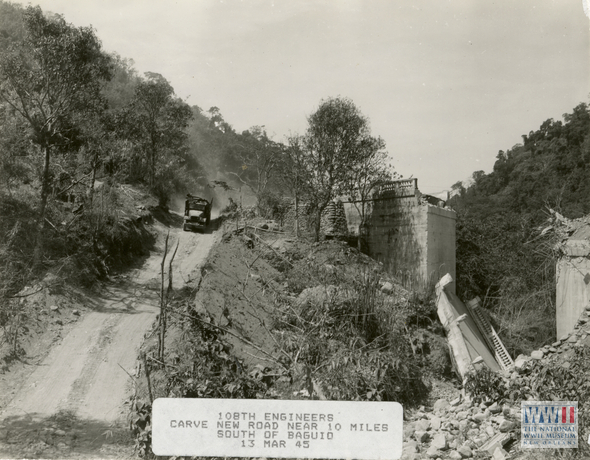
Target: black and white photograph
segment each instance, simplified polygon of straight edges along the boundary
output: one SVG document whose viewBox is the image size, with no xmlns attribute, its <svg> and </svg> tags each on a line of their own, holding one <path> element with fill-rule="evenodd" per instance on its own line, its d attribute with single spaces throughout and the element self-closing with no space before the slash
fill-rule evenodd
<svg viewBox="0 0 590 460">
<path fill-rule="evenodd" d="M 485 460 L 590 459 L 590 0 L 178 0 L 0 0 L 0 459 L 231 459 Z"/>
</svg>

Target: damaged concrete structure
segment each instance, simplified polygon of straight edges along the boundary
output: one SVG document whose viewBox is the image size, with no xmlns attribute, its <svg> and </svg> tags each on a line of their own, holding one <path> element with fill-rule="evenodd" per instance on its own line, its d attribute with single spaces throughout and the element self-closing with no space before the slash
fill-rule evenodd
<svg viewBox="0 0 590 460">
<path fill-rule="evenodd" d="M 560 338 L 572 332 L 581 314 L 590 303 L 590 218 L 587 217 L 576 221 L 568 222 L 573 231 L 570 236 L 557 246 L 561 255 L 557 263 L 556 270 L 556 320 L 557 338 Z"/>
<path fill-rule="evenodd" d="M 436 285 L 437 305 L 437 313 L 446 333 L 454 367 L 463 378 L 470 370 L 484 365 L 493 371 L 504 370 L 513 365 L 513 361 L 496 332 L 489 322 L 480 305 L 480 299 L 476 297 L 465 305 L 448 287 L 453 284 L 453 278 L 447 273 Z"/>
<path fill-rule="evenodd" d="M 387 271 L 396 277 L 406 288 L 421 291 L 432 288 L 441 277 L 448 273 L 455 278 L 455 235 L 456 212 L 444 207 L 446 203 L 438 198 L 423 194 L 419 191 L 417 179 L 407 179 L 385 183 L 375 190 L 371 199 L 364 203 L 343 200 L 349 235 L 354 237 L 360 235 L 368 254 L 375 259 L 383 263 Z M 447 288 L 454 292 L 454 283 Z M 363 225 L 362 221 L 363 205 L 365 218 Z"/>
</svg>

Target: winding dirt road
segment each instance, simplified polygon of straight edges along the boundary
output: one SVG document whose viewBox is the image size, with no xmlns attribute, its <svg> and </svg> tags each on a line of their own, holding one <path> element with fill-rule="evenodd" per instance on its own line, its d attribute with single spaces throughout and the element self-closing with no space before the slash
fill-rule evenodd
<svg viewBox="0 0 590 460">
<path fill-rule="evenodd" d="M 175 228 L 168 229 L 157 222 L 156 227 L 160 234 L 157 248 L 143 265 L 104 290 L 99 298 L 89 299 L 90 310 L 49 353 L 30 375 L 10 402 L 0 413 L 0 459 L 16 455 L 30 457 L 89 457 L 113 458 L 130 455 L 130 451 L 121 451 L 121 444 L 129 444 L 129 440 L 117 445 L 117 438 L 110 443 L 103 441 L 117 437 L 115 431 L 123 431 L 127 407 L 124 403 L 131 391 L 131 375 L 135 370 L 138 351 L 146 333 L 150 330 L 158 312 L 158 293 L 164 234 L 170 229 L 170 246 L 180 242 L 174 265 L 174 287 L 178 288 L 199 278 L 200 268 L 215 240 L 215 233 L 188 233 Z"/>
</svg>

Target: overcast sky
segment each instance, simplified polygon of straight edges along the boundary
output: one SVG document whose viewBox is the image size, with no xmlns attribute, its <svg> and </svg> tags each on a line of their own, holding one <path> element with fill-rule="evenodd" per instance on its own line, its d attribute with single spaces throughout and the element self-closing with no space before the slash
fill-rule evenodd
<svg viewBox="0 0 590 460">
<path fill-rule="evenodd" d="M 589 19 L 584 13 L 583 0 L 328 0 L 258 0 L 236 1 L 204 0 L 43 0 L 30 3 L 39 5 L 45 10 L 64 15 L 66 20 L 78 26 L 93 25 L 106 50 L 134 60 L 138 72 L 158 72 L 171 82 L 178 96 L 206 110 L 217 105 L 224 117 L 238 132 L 262 124 L 276 141 L 283 141 L 286 134 L 305 131 L 307 118 L 317 107 L 323 97 L 349 96 L 370 120 L 373 134 L 383 137 L 398 173 L 419 178 L 419 188 L 426 193 L 438 193 L 477 170 L 491 171 L 498 150 L 506 150 L 521 141 L 521 135 L 538 128 L 547 118 L 559 119 L 581 102 L 589 102 L 590 50 Z"/>
</svg>

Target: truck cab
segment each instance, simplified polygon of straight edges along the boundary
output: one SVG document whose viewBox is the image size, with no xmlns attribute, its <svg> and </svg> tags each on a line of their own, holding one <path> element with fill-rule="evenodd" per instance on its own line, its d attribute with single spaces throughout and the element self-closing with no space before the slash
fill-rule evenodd
<svg viewBox="0 0 590 460">
<path fill-rule="evenodd" d="M 203 198 L 194 196 L 190 194 L 187 194 L 185 205 L 183 230 L 186 231 L 195 230 L 201 228 L 205 228 L 210 224 L 212 204 L 213 200 L 209 201 Z"/>
</svg>

